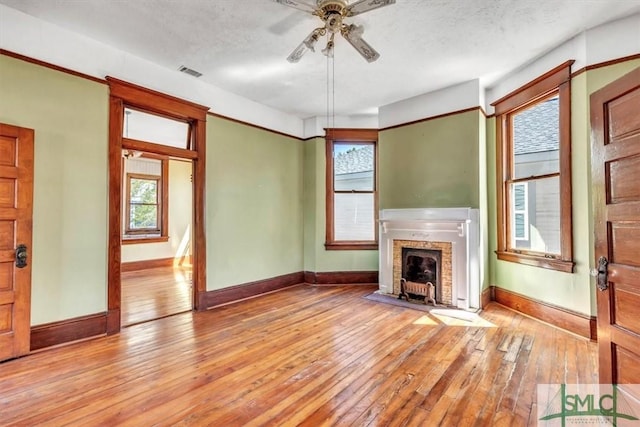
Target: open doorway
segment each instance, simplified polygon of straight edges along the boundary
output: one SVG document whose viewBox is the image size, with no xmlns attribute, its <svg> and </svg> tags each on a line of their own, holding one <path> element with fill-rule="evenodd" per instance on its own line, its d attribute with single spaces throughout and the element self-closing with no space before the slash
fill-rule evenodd
<svg viewBox="0 0 640 427">
<path fill-rule="evenodd" d="M 121 272 L 122 313 L 121 326 L 127 326 L 192 310 L 193 302 L 191 247 L 192 237 L 192 161 L 130 150 L 123 150 L 123 178 Z"/>
<path fill-rule="evenodd" d="M 204 223 L 205 213 L 205 151 L 207 107 L 173 97 L 107 76 L 110 90 L 109 123 L 109 211 L 107 321 L 107 334 L 117 333 L 122 326 L 145 321 L 141 317 L 123 319 L 123 274 L 136 267 L 135 262 L 151 263 L 163 258 L 153 255 L 152 243 L 171 242 L 171 274 L 185 284 L 187 299 L 191 297 L 188 309 L 202 310 L 206 308 L 206 244 Z M 162 191 L 163 182 L 156 178 L 144 177 L 134 185 L 156 187 L 156 192 L 151 191 L 151 203 L 140 196 L 137 202 L 127 204 L 125 197 L 132 183 L 127 181 L 123 158 L 159 158 L 171 182 L 170 169 L 178 170 L 180 163 L 191 169 L 189 184 L 190 192 L 185 190 L 182 195 L 190 194 L 191 200 L 175 204 L 192 208 L 189 213 L 181 212 L 191 218 L 190 228 L 176 231 L 175 238 L 170 237 L 168 213 L 171 209 L 160 210 L 159 203 L 165 203 L 161 199 L 170 195 L 169 187 Z M 130 240 L 145 238 L 144 258 L 136 260 L 130 257 L 135 250 L 129 251 L 128 245 L 138 244 Z M 153 220 L 147 223 L 144 214 L 132 228 L 131 218 L 126 217 L 136 210 L 154 213 Z M 159 280 L 147 278 L 151 286 L 158 286 Z M 181 308 L 165 306 L 167 310 L 178 312 Z M 147 319 L 165 317 L 156 312 Z M 133 237 L 124 238 L 128 228 Z M 177 263 L 178 269 L 173 269 L 173 263 Z M 174 169 L 168 165 L 174 161 Z M 143 282 L 139 276 L 137 282 Z"/>
</svg>

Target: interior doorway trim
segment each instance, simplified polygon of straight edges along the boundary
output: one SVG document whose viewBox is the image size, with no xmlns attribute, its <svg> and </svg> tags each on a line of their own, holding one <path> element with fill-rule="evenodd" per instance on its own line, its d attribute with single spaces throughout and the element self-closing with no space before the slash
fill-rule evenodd
<svg viewBox="0 0 640 427">
<path fill-rule="evenodd" d="M 121 326 L 121 275 L 122 201 L 123 182 L 122 173 L 122 148 L 150 150 L 154 153 L 190 159 L 193 163 L 193 237 L 192 254 L 193 306 L 197 311 L 206 309 L 205 301 L 206 289 L 206 248 L 204 222 L 205 214 L 205 172 L 206 120 L 208 107 L 200 105 L 107 76 L 110 89 L 109 124 L 109 186 L 108 247 L 108 293 L 107 334 L 119 333 Z M 182 149 L 141 141 L 123 140 L 124 106 L 133 107 L 167 117 L 190 123 L 193 136 L 191 149 Z"/>
</svg>

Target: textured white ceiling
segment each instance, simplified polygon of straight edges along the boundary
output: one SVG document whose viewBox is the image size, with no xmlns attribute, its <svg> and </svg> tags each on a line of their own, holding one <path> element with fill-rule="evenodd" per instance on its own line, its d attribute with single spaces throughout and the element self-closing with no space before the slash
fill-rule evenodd
<svg viewBox="0 0 640 427">
<path fill-rule="evenodd" d="M 589 28 L 640 12 L 640 0 L 397 0 L 396 4 L 357 16 L 346 21 L 364 25 L 364 37 L 382 56 L 377 62 L 368 63 L 342 38 L 337 39 L 335 55 L 335 110 L 338 115 L 375 113 L 380 106 L 476 78 L 489 85 L 503 75 Z M 249 99 L 301 117 L 322 116 L 326 113 L 327 61 L 323 54 L 308 52 L 297 65 L 288 63 L 285 58 L 320 22 L 318 18 L 267 0 L 0 0 L 3 4 L 75 32 L 82 34 L 174 70 L 183 65 L 203 73 L 201 80 Z"/>
</svg>

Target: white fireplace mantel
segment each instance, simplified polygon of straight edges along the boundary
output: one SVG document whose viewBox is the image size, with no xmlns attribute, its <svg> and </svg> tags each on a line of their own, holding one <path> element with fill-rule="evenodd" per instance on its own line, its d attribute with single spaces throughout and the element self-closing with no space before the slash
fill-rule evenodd
<svg viewBox="0 0 640 427">
<path fill-rule="evenodd" d="M 480 285 L 479 210 L 470 208 L 426 208 L 424 209 L 388 209 L 380 211 L 379 220 L 380 257 L 379 292 L 387 294 L 393 294 L 393 240 L 400 240 L 440 242 L 450 242 L 452 246 L 452 303 L 459 308 L 467 310 L 476 310 L 480 308 Z"/>
</svg>

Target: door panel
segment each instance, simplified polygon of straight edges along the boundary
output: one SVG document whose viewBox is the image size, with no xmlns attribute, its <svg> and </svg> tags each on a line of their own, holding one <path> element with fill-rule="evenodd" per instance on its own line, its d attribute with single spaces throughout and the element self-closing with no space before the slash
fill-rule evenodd
<svg viewBox="0 0 640 427">
<path fill-rule="evenodd" d="M 640 321 L 637 313 L 640 305 L 640 67 L 627 75 L 596 92 L 591 97 L 592 161 L 594 190 L 593 195 L 595 219 L 595 253 L 596 267 L 601 256 L 608 260 L 608 280 L 600 280 L 603 290 L 597 290 L 599 362 L 599 382 L 621 384 L 620 388 L 640 400 L 639 392 L 623 384 L 640 384 Z"/>
<path fill-rule="evenodd" d="M 609 163 L 609 175 L 608 183 L 610 186 L 610 203 L 623 203 L 628 201 L 632 201 L 640 199 L 640 187 L 636 183 L 625 180 L 624 177 L 634 173 L 634 171 L 640 170 L 640 156 L 636 156 L 614 161 Z"/>
<path fill-rule="evenodd" d="M 608 103 L 608 110 L 611 115 L 609 122 L 609 132 L 613 139 L 619 139 L 629 133 L 636 133 L 638 128 L 640 128 L 640 115 L 636 114 L 627 114 L 634 111 L 634 110 L 640 102 L 640 92 L 636 91 L 632 91 L 621 95 L 617 98 Z"/>
<path fill-rule="evenodd" d="M 640 334 L 640 317 L 636 313 L 637 307 L 640 307 L 640 289 L 637 287 L 628 287 L 620 283 L 619 283 L 614 294 L 614 302 L 613 306 L 617 310 L 613 313 L 615 321 L 615 324 L 635 333 Z"/>
<path fill-rule="evenodd" d="M 0 361 L 28 354 L 30 347 L 31 244 L 32 236 L 33 163 L 33 130 L 0 124 Z M 21 244 L 27 245 L 27 265 L 23 268 L 16 268 L 16 247 Z"/>
<path fill-rule="evenodd" d="M 611 223 L 611 261 L 617 264 L 640 267 L 640 222 L 634 223 L 616 221 Z"/>
<path fill-rule="evenodd" d="M 633 350 L 628 349 L 619 346 L 615 346 L 616 370 L 618 374 L 618 382 L 621 384 L 637 384 L 640 377 L 640 366 L 637 361 L 640 360 L 640 354 L 639 354 Z"/>
</svg>

